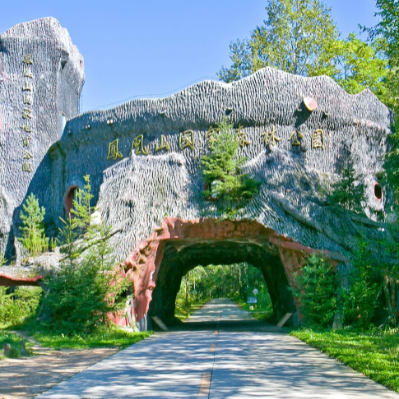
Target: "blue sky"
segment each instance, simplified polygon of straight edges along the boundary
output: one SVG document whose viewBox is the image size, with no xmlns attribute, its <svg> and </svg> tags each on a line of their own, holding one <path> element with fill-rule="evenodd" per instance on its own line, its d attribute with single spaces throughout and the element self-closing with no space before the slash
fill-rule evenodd
<svg viewBox="0 0 399 399">
<path fill-rule="evenodd" d="M 249 37 L 252 30 L 264 20 L 266 0 L 111 0 L 79 0 L 57 1 L 51 0 L 15 0 L 1 3 L 0 33 L 18 23 L 48 16 L 56 17 L 63 27 L 67 28 L 74 43 L 85 58 L 86 83 L 83 90 L 81 108 L 83 112 L 93 109 L 110 107 L 137 97 L 163 97 L 199 81 L 207 79 L 217 79 L 216 73 L 222 65 L 230 66 L 229 43 L 233 40 Z M 353 31 L 358 32 L 358 24 L 371 26 L 376 24 L 374 0 L 324 0 L 331 9 L 341 35 L 346 36 Z"/>
</svg>

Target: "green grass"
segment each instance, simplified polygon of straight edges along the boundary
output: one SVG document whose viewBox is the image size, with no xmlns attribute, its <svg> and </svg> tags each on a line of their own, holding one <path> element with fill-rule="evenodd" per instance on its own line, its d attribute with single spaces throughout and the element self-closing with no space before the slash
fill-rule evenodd
<svg viewBox="0 0 399 399">
<path fill-rule="evenodd" d="M 316 332 L 308 329 L 290 331 L 292 335 L 356 370 L 392 390 L 399 392 L 399 329 L 394 329 L 386 331 L 375 330 L 375 331 L 364 332 L 352 330 L 332 331 L 320 331 Z"/>
<path fill-rule="evenodd" d="M 178 298 L 176 299 L 175 310 L 175 317 L 181 320 L 187 319 L 197 310 L 201 308 L 204 304 L 210 300 L 211 299 L 206 299 L 194 301 L 190 302 L 189 306 L 185 306 L 185 301 L 182 299 Z"/>
<path fill-rule="evenodd" d="M 116 347 L 119 349 L 123 349 L 152 335 L 152 332 L 129 332 L 114 327 L 110 329 L 104 328 L 90 335 L 85 336 L 77 334 L 71 336 L 43 331 L 37 331 L 31 336 L 36 340 L 40 342 L 43 346 L 56 349 L 85 349 L 107 347 Z"/>
<path fill-rule="evenodd" d="M 13 358 L 17 358 L 21 357 L 22 341 L 21 337 L 16 334 L 2 331 L 0 331 L 0 361 L 8 357 Z M 10 355 L 6 356 L 3 349 L 3 344 L 10 344 L 11 348 Z M 25 347 L 28 354 L 31 354 L 30 345 L 28 342 Z"/>
<path fill-rule="evenodd" d="M 260 301 L 258 302 L 256 309 L 254 304 L 249 304 L 245 301 L 240 298 L 238 299 L 234 299 L 237 303 L 240 306 L 245 310 L 249 312 L 255 319 L 262 321 L 266 321 L 273 313 L 271 302 L 265 301 Z M 250 310 L 251 306 L 255 307 L 252 311 L 251 308 Z"/>
</svg>

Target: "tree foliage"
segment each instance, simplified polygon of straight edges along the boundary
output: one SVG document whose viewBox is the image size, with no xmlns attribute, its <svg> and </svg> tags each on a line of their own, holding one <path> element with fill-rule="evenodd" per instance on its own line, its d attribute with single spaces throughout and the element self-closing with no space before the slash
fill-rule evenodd
<svg viewBox="0 0 399 399">
<path fill-rule="evenodd" d="M 248 295 L 253 296 L 253 289 L 257 288 L 259 292 L 258 296 L 259 300 L 265 308 L 264 310 L 271 310 L 271 301 L 265 280 L 260 270 L 247 263 L 229 265 L 210 265 L 205 267 L 199 266 L 188 272 L 183 278 L 181 282 L 181 286 L 177 296 L 177 301 L 181 303 L 201 301 L 216 298 L 230 298 L 236 300 L 246 301 Z"/>
<path fill-rule="evenodd" d="M 204 182 L 207 188 L 204 191 L 204 196 L 218 201 L 226 200 L 230 202 L 234 208 L 239 208 L 242 204 L 244 200 L 253 197 L 258 191 L 260 183 L 256 179 L 248 177 L 248 174 L 242 172 L 242 168 L 247 159 L 237 154 L 239 146 L 233 129 L 233 125 L 228 122 L 227 118 L 224 118 L 215 131 L 214 142 L 210 149 L 210 155 L 204 155 L 201 159 L 201 166 Z"/>
<path fill-rule="evenodd" d="M 377 39 L 369 43 L 363 41 L 358 38 L 355 33 L 351 33 L 346 40 L 339 39 L 333 40 L 327 45 L 326 50 L 321 57 L 326 60 L 320 64 L 328 65 L 321 68 L 317 68 L 312 71 L 311 75 L 326 75 L 332 78 L 345 89 L 348 93 L 355 94 L 360 92 L 366 88 L 370 89 L 379 99 L 389 105 L 390 101 L 389 89 L 387 80 L 388 72 L 387 68 L 388 61 L 385 55 L 386 44 L 384 40 Z"/>
<path fill-rule="evenodd" d="M 258 26 L 252 33 L 250 39 L 230 43 L 232 66 L 228 68 L 222 68 L 218 74 L 219 78 L 226 82 L 238 80 L 251 74 L 264 67 L 269 66 L 291 73 L 306 76 L 312 76 L 314 70 L 326 70 L 332 67 L 326 54 L 330 42 L 338 38 L 338 32 L 331 15 L 331 10 L 318 0 L 269 0 L 266 7 L 267 17 L 262 26 Z"/>
<path fill-rule="evenodd" d="M 380 287 L 377 283 L 375 273 L 379 273 L 378 265 L 373 264 L 371 254 L 366 241 L 359 239 L 357 246 L 357 251 L 354 256 L 352 263 L 353 268 L 349 277 L 349 286 L 345 288 L 341 288 L 338 295 L 339 301 L 339 307 L 344 317 L 345 324 L 361 328 L 369 328 L 370 324 L 375 312 L 377 298 L 380 291 Z"/>
<path fill-rule="evenodd" d="M 302 273 L 294 275 L 295 285 L 292 289 L 293 293 L 299 300 L 301 304 L 301 310 L 305 318 L 306 324 L 324 327 L 328 327 L 331 323 L 336 311 L 336 301 L 337 281 L 331 265 L 322 258 L 313 254 L 308 259 L 307 263 L 300 272 Z"/>
<path fill-rule="evenodd" d="M 119 269 L 115 268 L 115 261 L 112 248 L 109 243 L 111 227 L 103 224 L 93 224 L 92 219 L 92 208 L 90 204 L 92 197 L 89 175 L 84 177 L 86 183 L 83 189 L 78 192 L 78 200 L 73 202 L 73 208 L 67 221 L 63 221 L 64 226 L 60 231 L 63 252 L 65 256 L 61 263 L 60 269 L 55 276 L 47 278 L 46 283 L 47 295 L 44 300 L 47 314 L 49 318 L 48 325 L 54 330 L 69 334 L 76 333 L 91 333 L 102 324 L 109 324 L 107 313 L 119 311 L 124 305 L 125 300 L 117 296 L 127 287 L 127 282 L 123 278 Z"/>
<path fill-rule="evenodd" d="M 337 205 L 357 213 L 363 212 L 363 208 L 362 203 L 366 201 L 365 188 L 364 184 L 358 181 L 362 177 L 357 174 L 351 159 L 345 162 L 345 166 L 341 169 L 340 178 L 337 182 L 332 185 L 332 192 L 328 197 L 328 202 L 332 205 Z"/>
<path fill-rule="evenodd" d="M 24 204 L 22 205 L 23 209 L 20 213 L 20 217 L 22 221 L 22 226 L 20 227 L 21 237 L 19 239 L 24 247 L 31 256 L 36 256 L 48 249 L 48 238 L 45 237 L 43 223 L 45 212 L 44 206 L 40 208 L 38 198 L 37 200 L 32 192 L 27 198 Z"/>
<path fill-rule="evenodd" d="M 267 17 L 262 26 L 256 28 L 252 33 L 250 39 L 240 40 L 231 43 L 230 47 L 232 64 L 230 68 L 223 67 L 218 74 L 219 78 L 226 82 L 238 80 L 249 75 L 266 66 L 274 67 L 287 72 L 304 76 L 313 76 L 326 75 L 332 78 L 352 95 L 368 88 L 384 102 L 388 105 L 393 105 L 389 87 L 392 82 L 392 76 L 387 68 L 388 62 L 386 55 L 386 43 L 384 39 L 377 38 L 369 43 L 360 40 L 354 33 L 350 34 L 346 40 L 340 39 L 335 23 L 332 18 L 330 9 L 321 0 L 269 0 L 266 7 Z"/>
</svg>

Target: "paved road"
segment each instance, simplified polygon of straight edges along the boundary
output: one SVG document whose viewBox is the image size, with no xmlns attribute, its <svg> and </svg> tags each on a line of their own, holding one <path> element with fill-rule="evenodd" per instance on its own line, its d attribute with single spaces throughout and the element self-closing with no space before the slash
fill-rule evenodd
<svg viewBox="0 0 399 399">
<path fill-rule="evenodd" d="M 217 330 L 186 331 L 159 333 L 114 355 L 51 389 L 36 399 L 115 398 L 194 398 L 201 397 L 214 399 L 221 398 L 282 398 L 333 399 L 399 398 L 399 396 L 294 338 L 283 333 L 240 332 Z M 250 317 L 228 300 L 214 300 L 192 316 L 197 321 L 214 319 Z"/>
</svg>

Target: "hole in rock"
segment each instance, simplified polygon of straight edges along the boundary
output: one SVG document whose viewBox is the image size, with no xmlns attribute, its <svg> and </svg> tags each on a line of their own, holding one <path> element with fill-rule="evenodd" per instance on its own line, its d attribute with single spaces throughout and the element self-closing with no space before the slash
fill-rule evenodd
<svg viewBox="0 0 399 399">
<path fill-rule="evenodd" d="M 382 188 L 380 184 L 379 185 L 378 183 L 374 185 L 374 191 L 375 197 L 379 200 L 381 200 L 383 196 Z"/>
<path fill-rule="evenodd" d="M 68 190 L 64 198 L 64 205 L 67 216 L 71 213 L 71 209 L 73 208 L 73 201 L 80 201 L 80 198 L 78 197 L 79 187 L 77 186 L 71 186 Z"/>
</svg>

